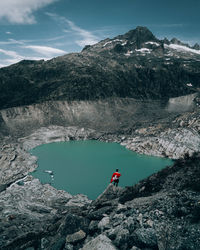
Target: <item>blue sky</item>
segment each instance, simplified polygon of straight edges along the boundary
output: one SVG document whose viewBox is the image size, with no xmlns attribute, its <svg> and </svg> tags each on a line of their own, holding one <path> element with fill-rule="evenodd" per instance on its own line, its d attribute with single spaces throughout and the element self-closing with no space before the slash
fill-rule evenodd
<svg viewBox="0 0 200 250">
<path fill-rule="evenodd" d="M 93 44 L 108 37 L 112 38 L 117 35 L 124 33 L 139 26 L 146 26 L 159 38 L 167 37 L 169 39 L 175 37 L 192 45 L 197 42 L 200 43 L 200 0 L 167 0 L 163 1 L 159 0 L 63 0 L 0 0 L 0 67 L 12 64 L 24 59 L 33 59 L 37 60 L 42 59 L 46 60 L 50 58 L 68 53 L 81 51 L 84 46 L 88 44 Z"/>
</svg>

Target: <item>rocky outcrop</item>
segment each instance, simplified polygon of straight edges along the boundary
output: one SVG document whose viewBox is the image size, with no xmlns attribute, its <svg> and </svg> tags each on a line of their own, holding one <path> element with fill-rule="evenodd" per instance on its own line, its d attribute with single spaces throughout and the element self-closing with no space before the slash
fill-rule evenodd
<svg viewBox="0 0 200 250">
<path fill-rule="evenodd" d="M 1 226 L 0 249 L 23 249 L 29 246 L 37 246 L 38 242 L 43 245 L 45 241 L 41 239 L 46 235 L 50 235 L 61 226 L 59 221 L 64 217 L 64 214 L 68 213 L 72 207 L 74 209 L 90 204 L 91 201 L 87 199 L 87 197 L 83 195 L 78 195 L 74 197 L 66 192 L 61 190 L 57 190 L 48 184 L 42 185 L 39 181 L 28 175 L 27 177 L 14 183 L 4 191 L 0 193 L 0 209 L 1 211 L 0 216 Z M 73 202 L 69 202 L 73 199 Z"/>
<path fill-rule="evenodd" d="M 161 157 L 168 157 L 174 159 L 178 159 L 184 157 L 185 153 L 191 155 L 195 152 L 200 152 L 200 119 L 199 110 L 197 109 L 192 112 L 187 112 L 177 116 L 176 118 L 172 120 L 170 124 L 166 127 L 164 123 L 158 124 L 160 125 L 141 128 L 134 131 L 134 136 L 128 137 L 120 143 L 130 149 L 139 153 L 150 155 L 155 155 Z"/>
<path fill-rule="evenodd" d="M 36 158 L 35 156 L 31 156 L 28 152 L 23 149 L 22 145 L 17 144 L 12 143 L 14 144 L 1 144 L 0 155 L 0 188 L 2 192 L 5 189 L 14 182 L 21 179 L 27 175 L 28 173 L 33 171 L 37 167 L 36 162 Z"/>
<path fill-rule="evenodd" d="M 146 136 L 142 137 L 141 135 L 130 139 L 126 140 L 121 144 L 126 146 L 127 148 L 142 154 L 152 155 L 162 157 L 168 157 L 174 159 L 178 159 L 182 157 L 186 154 L 192 155 L 195 151 L 196 152 L 200 151 L 200 138 L 198 132 L 194 130 L 186 129 L 181 129 L 169 129 L 166 131 L 160 133 L 159 136 Z"/>
<path fill-rule="evenodd" d="M 169 167 L 150 177 L 133 187 L 126 188 L 116 196 L 110 197 L 106 200 L 107 192 L 109 193 L 113 187 L 113 193 L 116 193 L 115 187 L 110 186 L 101 198 L 103 202 L 94 202 L 90 205 L 90 209 L 101 212 L 103 217 L 92 217 L 88 214 L 87 218 L 92 219 L 90 223 L 90 230 L 83 246 L 86 247 L 95 242 L 92 249 L 99 244 L 97 239 L 105 235 L 112 243 L 116 249 L 182 249 L 186 248 L 191 249 L 198 249 L 200 242 L 198 238 L 200 221 L 199 213 L 200 205 L 200 191 L 198 183 L 200 174 L 199 161 L 199 155 L 190 159 L 177 161 L 174 166 Z"/>
<path fill-rule="evenodd" d="M 25 180 L 24 186 L 16 186 L 16 193 L 12 193 L 16 184 L 10 186 L 6 191 L 4 202 L 1 206 L 2 213 L 1 222 L 3 221 L 3 233 L 1 237 L 1 247 L 7 249 L 24 249 L 31 247 L 46 249 L 54 249 L 58 250 L 63 249 L 70 250 L 83 249 L 132 249 L 136 250 L 143 249 L 198 249 L 200 244 L 199 237 L 200 213 L 200 189 L 199 184 L 200 170 L 199 159 L 200 155 L 197 154 L 191 158 L 184 159 L 176 161 L 174 165 L 166 168 L 142 181 L 132 187 L 123 188 L 118 188 L 110 184 L 103 194 L 95 201 L 82 203 L 82 207 L 74 206 L 67 206 L 72 197 L 68 194 L 62 191 L 58 191 L 47 185 L 41 185 L 38 181 Z M 16 209 L 12 208 L 8 203 L 8 197 L 11 193 Z M 34 199 L 29 199 L 28 190 L 34 190 Z M 20 201 L 19 196 L 23 192 L 27 192 L 27 196 L 23 194 Z M 26 208 L 23 211 L 23 225 L 21 219 L 22 213 L 22 207 Z M 38 192 L 44 194 L 38 198 Z M 22 206 L 22 200 L 26 205 Z M 31 223 L 27 228 L 27 222 Z"/>
<path fill-rule="evenodd" d="M 200 245 L 199 237 L 200 229 L 200 188 L 199 184 L 200 180 L 200 154 L 195 155 L 181 160 L 177 160 L 174 165 L 166 168 L 131 187 L 121 188 L 110 184 L 103 194 L 98 197 L 95 201 L 90 201 L 80 195 L 73 197 L 64 191 L 59 191 L 47 184 L 43 185 L 37 180 L 30 176 L 23 179 L 23 182 L 14 183 L 4 191 L 0 193 L 0 216 L 1 226 L 0 249 L 27 249 L 31 247 L 34 249 L 54 249 L 59 250 L 64 249 L 68 250 L 85 249 L 120 249 L 124 250 L 129 249 L 137 250 L 142 249 L 198 249 Z"/>
<path fill-rule="evenodd" d="M 0 126 L 4 127 L 7 132 L 3 135 L 11 135 L 18 138 L 29 135 L 36 130 L 42 127 L 47 127 L 53 125 L 67 127 L 72 126 L 88 128 L 94 129 L 100 131 L 114 132 L 132 127 L 136 125 L 138 127 L 138 123 L 147 123 L 156 122 L 167 117 L 168 121 L 178 113 L 170 113 L 166 109 L 168 102 L 160 100 L 156 101 L 152 100 L 144 100 L 142 101 L 131 98 L 114 98 L 95 101 L 72 101 L 74 102 L 61 101 L 47 102 L 28 106 L 24 106 L 6 109 L 0 111 L 1 118 L 0 121 Z M 189 107 L 192 108 L 193 104 Z"/>
</svg>

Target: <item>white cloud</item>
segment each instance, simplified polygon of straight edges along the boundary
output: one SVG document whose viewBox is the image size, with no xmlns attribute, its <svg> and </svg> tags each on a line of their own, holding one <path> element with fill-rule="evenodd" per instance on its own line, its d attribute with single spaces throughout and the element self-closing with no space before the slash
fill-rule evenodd
<svg viewBox="0 0 200 250">
<path fill-rule="evenodd" d="M 52 58 L 44 57 L 36 57 L 32 56 L 28 57 L 24 56 L 20 56 L 20 58 L 19 59 L 15 58 L 13 58 L 1 60 L 0 67 L 0 68 L 3 67 L 9 66 L 9 65 L 17 63 L 22 60 L 46 60 L 44 61 L 49 60 Z"/>
<path fill-rule="evenodd" d="M 30 49 L 36 53 L 27 53 L 30 54 L 29 56 L 25 55 L 21 55 L 21 52 L 20 54 L 16 51 L 13 50 L 3 49 L 0 48 L 0 55 L 3 54 L 4 56 L 1 60 L 0 64 L 0 68 L 3 67 L 16 63 L 22 60 L 48 60 L 52 58 L 53 57 L 65 54 L 67 53 L 66 51 L 55 48 L 50 47 L 46 46 L 28 45 L 27 45 L 20 43 L 20 47 L 16 47 L 16 50 L 20 49 Z"/>
<path fill-rule="evenodd" d="M 9 35 L 11 34 L 13 34 L 9 31 L 4 32 Z"/>
<path fill-rule="evenodd" d="M 0 45 L 12 45 L 17 44 L 15 45 L 21 44 L 23 44 L 28 41 L 22 40 L 9 39 L 6 41 L 0 41 Z"/>
<path fill-rule="evenodd" d="M 32 24 L 36 22 L 34 17 L 33 12 L 43 7 L 56 1 L 58 0 L 0 0 L 0 19 L 4 18 L 8 20 L 10 23 L 25 24 Z"/>
<path fill-rule="evenodd" d="M 19 54 L 14 51 L 8 50 L 0 49 L 0 53 L 2 53 L 7 56 L 17 59 L 22 59 L 22 58 Z"/>
<path fill-rule="evenodd" d="M 57 21 L 59 21 L 63 24 L 68 26 L 70 28 L 68 29 L 64 29 L 62 30 L 66 33 L 68 33 L 72 32 L 76 38 L 79 37 L 77 38 L 79 39 L 75 39 L 75 43 L 82 47 L 86 45 L 92 45 L 98 42 L 99 40 L 99 38 L 93 34 L 93 33 L 78 26 L 73 22 L 70 20 L 66 18 L 53 13 L 48 13 L 48 12 L 45 14 Z"/>
<path fill-rule="evenodd" d="M 30 49 L 36 52 L 45 56 L 50 57 L 66 54 L 67 53 L 66 51 L 55 48 L 50 47 L 46 46 L 30 45 L 26 45 L 28 46 L 22 46 L 23 48 Z"/>
<path fill-rule="evenodd" d="M 8 50 L 0 49 L 0 54 L 4 54 L 4 56 L 8 57 L 4 59 L 1 59 L 1 62 L 0 67 L 4 67 L 14 63 L 16 63 L 23 59 L 23 56 L 19 55 L 16 51 Z"/>
<path fill-rule="evenodd" d="M 79 40 L 74 41 L 81 47 L 85 46 L 86 45 L 92 45 L 98 42 L 98 38 L 89 31 L 86 30 L 81 28 L 76 25 L 71 21 L 67 19 L 66 20 L 66 21 L 71 29 L 73 31 L 77 34 L 81 36 L 82 38 L 83 39 Z"/>
</svg>

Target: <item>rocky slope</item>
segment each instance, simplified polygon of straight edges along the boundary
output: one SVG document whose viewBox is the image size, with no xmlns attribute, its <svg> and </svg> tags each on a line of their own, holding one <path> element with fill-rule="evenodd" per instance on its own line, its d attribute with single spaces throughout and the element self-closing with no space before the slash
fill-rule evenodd
<svg viewBox="0 0 200 250">
<path fill-rule="evenodd" d="M 70 250 L 81 249 L 85 250 L 92 249 L 130 249 L 134 250 L 145 249 L 158 249 L 162 250 L 173 249 L 199 249 L 200 243 L 199 239 L 200 229 L 200 191 L 199 180 L 200 175 L 199 156 L 197 154 L 191 158 L 179 160 L 172 166 L 165 169 L 151 176 L 132 187 L 122 188 L 117 188 L 110 184 L 103 194 L 94 201 L 89 201 L 85 196 L 81 195 L 73 197 L 65 192 L 56 190 L 52 187 L 48 185 L 41 185 L 38 180 L 27 177 L 19 182 L 14 183 L 4 191 L 0 193 L 1 215 L 0 213 L 1 226 L 0 249 L 43 249 L 56 250 L 63 249 Z"/>
<path fill-rule="evenodd" d="M 4 137 L 4 142 L 1 146 L 0 163 L 1 168 L 0 179 L 0 218 L 1 226 L 0 249 L 28 249 L 85 249 L 198 249 L 200 243 L 198 236 L 200 232 L 199 203 L 200 199 L 199 180 L 199 163 L 200 155 L 183 158 L 186 153 L 192 153 L 200 151 L 199 134 L 199 110 L 194 108 L 193 112 L 185 112 L 172 118 L 169 125 L 165 119 L 150 126 L 149 123 L 144 122 L 134 127 L 119 131 L 103 131 L 86 128 L 55 126 L 43 127 L 30 134 L 17 139 L 17 134 L 10 130 L 16 136 L 15 143 L 7 143 L 13 141 L 13 137 Z M 37 180 L 27 174 L 37 167 L 36 158 L 27 153 L 27 150 L 40 144 L 58 141 L 79 140 L 94 139 L 109 141 L 115 141 L 142 153 L 163 155 L 163 150 L 168 157 L 181 158 L 174 165 L 150 177 L 133 187 L 121 188 L 116 188 L 111 185 L 96 201 L 89 201 L 85 195 L 73 196 L 64 191 L 57 190 L 47 184 L 43 185 Z M 8 119 L 7 123 L 14 127 L 14 122 L 10 123 Z"/>
<path fill-rule="evenodd" d="M 200 87 L 200 51 L 197 46 L 191 48 L 174 39 L 170 43 L 167 39 L 163 40 L 157 39 L 146 27 L 138 27 L 122 35 L 118 36 L 112 39 L 106 39 L 92 46 L 86 46 L 81 53 L 74 53 L 55 58 L 49 61 L 25 61 L 0 69 L 0 109 L 4 108 L 29 104 L 52 100 L 94 100 L 109 97 L 129 97 L 139 99 L 166 99 L 191 93 L 196 89 Z"/>
</svg>

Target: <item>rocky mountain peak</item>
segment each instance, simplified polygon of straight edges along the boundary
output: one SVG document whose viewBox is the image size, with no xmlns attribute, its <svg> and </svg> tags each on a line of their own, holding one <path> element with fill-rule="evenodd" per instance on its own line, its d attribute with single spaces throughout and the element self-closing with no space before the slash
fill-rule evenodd
<svg viewBox="0 0 200 250">
<path fill-rule="evenodd" d="M 156 41 L 158 40 L 153 34 L 147 27 L 139 26 L 137 28 L 129 31 L 122 36 L 125 39 L 129 41 L 135 42 L 137 43 L 137 47 L 140 47 L 141 44 L 150 41 Z"/>
<path fill-rule="evenodd" d="M 194 47 L 193 45 L 193 49 L 200 50 L 200 45 L 198 43 L 195 43 Z"/>
<path fill-rule="evenodd" d="M 180 45 L 188 47 L 191 47 L 187 44 L 182 42 L 176 38 L 172 38 L 170 42 L 173 44 Z"/>
<path fill-rule="evenodd" d="M 170 43 L 170 41 L 165 37 L 162 41 L 163 43 L 169 45 Z"/>
<path fill-rule="evenodd" d="M 176 38 L 172 38 L 170 42 L 173 44 L 181 45 L 182 44 L 181 41 Z"/>
</svg>

